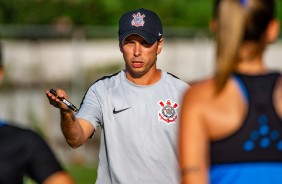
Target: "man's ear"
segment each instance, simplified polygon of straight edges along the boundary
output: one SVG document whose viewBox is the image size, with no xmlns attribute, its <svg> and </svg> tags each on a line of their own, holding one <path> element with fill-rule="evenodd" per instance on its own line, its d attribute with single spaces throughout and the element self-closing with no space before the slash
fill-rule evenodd
<svg viewBox="0 0 282 184">
<path fill-rule="evenodd" d="M 278 20 L 276 19 L 272 19 L 274 20 L 270 21 L 266 30 L 266 36 L 265 34 L 266 41 L 267 43 L 271 43 L 275 41 L 276 41 L 277 38 L 279 34 L 280 28 L 280 24 Z"/>
<path fill-rule="evenodd" d="M 218 28 L 218 24 L 217 20 L 213 18 L 209 23 L 209 28 L 212 33 L 216 33 Z"/>
<path fill-rule="evenodd" d="M 163 38 L 162 37 L 159 41 L 158 39 L 158 47 L 157 54 L 160 54 L 162 49 L 163 42 Z"/>
</svg>

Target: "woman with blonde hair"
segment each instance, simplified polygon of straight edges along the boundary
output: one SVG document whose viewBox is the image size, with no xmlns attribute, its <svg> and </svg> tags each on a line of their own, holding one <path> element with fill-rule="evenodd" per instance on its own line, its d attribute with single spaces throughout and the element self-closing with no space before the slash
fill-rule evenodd
<svg viewBox="0 0 282 184">
<path fill-rule="evenodd" d="M 223 184 L 228 183 L 237 184 L 254 183 L 258 184 L 263 183 L 282 183 L 282 78 L 280 72 L 269 71 L 264 64 L 264 55 L 267 45 L 275 41 L 279 32 L 279 23 L 275 16 L 275 0 L 217 0 L 215 4 L 214 20 L 211 27 L 215 34 L 216 44 L 216 60 L 215 73 L 213 77 L 199 82 L 186 91 L 183 99 L 180 118 L 179 151 L 179 159 L 181 167 L 183 184 L 191 183 L 196 184 L 210 183 Z"/>
</svg>

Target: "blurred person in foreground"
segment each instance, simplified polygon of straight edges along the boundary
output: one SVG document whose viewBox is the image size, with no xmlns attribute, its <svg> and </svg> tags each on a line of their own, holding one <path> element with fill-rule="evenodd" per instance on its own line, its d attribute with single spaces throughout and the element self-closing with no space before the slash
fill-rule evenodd
<svg viewBox="0 0 282 184">
<path fill-rule="evenodd" d="M 125 63 L 125 69 L 113 75 L 104 77 L 95 82 L 88 90 L 82 101 L 80 109 L 76 115 L 64 104 L 57 98 L 48 91 L 46 93 L 51 105 L 60 108 L 61 118 L 61 126 L 64 136 L 71 147 L 75 148 L 84 144 L 93 134 L 97 128 L 102 127 L 102 136 L 99 155 L 98 177 L 96 183 L 101 184 L 119 183 L 142 184 L 178 184 L 180 180 L 177 148 L 178 126 L 178 114 L 179 106 L 183 93 L 188 86 L 187 84 L 174 76 L 157 68 L 157 56 L 161 53 L 163 42 L 163 33 L 161 20 L 156 13 L 146 9 L 140 9 L 127 12 L 122 15 L 119 22 L 119 44 Z M 57 93 L 59 97 L 69 98 L 63 90 L 57 89 Z"/>
<path fill-rule="evenodd" d="M 4 121 L 0 119 L 0 145 L 1 149 L 0 154 L 0 184 L 22 184 L 24 180 L 24 176 L 27 176 L 32 179 L 37 183 L 44 184 L 74 184 L 73 179 L 69 176 L 67 172 L 63 170 L 57 159 L 45 141 L 35 132 L 31 130 L 18 127 L 14 125 L 10 122 Z M 0 46 L 0 83 L 2 79 L 4 74 L 4 67 L 3 65 L 1 45 Z"/>
<path fill-rule="evenodd" d="M 206 183 L 223 184 L 227 183 L 238 184 L 252 183 L 259 184 L 275 184 L 282 183 L 282 78 L 279 72 L 269 71 L 264 63 L 264 55 L 267 45 L 275 41 L 279 32 L 279 22 L 275 18 L 275 0 L 220 0 L 215 2 L 215 18 L 211 24 L 216 38 L 216 71 L 214 77 L 202 81 L 194 85 L 186 93 L 183 99 L 180 117 L 180 135 L 179 139 L 180 155 L 180 163 L 182 171 L 183 184 L 202 184 Z"/>
</svg>

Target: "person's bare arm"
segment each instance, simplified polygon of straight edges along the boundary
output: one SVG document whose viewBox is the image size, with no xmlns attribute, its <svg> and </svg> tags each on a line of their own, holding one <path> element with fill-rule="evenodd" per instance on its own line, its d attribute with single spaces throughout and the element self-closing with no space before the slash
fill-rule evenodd
<svg viewBox="0 0 282 184">
<path fill-rule="evenodd" d="M 57 172 L 51 175 L 47 178 L 45 180 L 43 183 L 44 184 L 75 184 L 75 183 L 72 177 L 67 173 L 63 171 L 59 171 L 61 172 Z"/>
<path fill-rule="evenodd" d="M 179 158 L 182 177 L 182 184 L 195 184 L 193 183 L 202 184 L 207 184 L 208 182 L 208 142 L 203 120 L 200 113 L 201 106 L 198 102 L 197 95 L 197 91 L 193 91 L 192 86 L 185 95 L 182 102 L 182 106 L 180 115 L 179 138 Z"/>
<path fill-rule="evenodd" d="M 91 123 L 85 120 L 76 118 L 74 112 L 66 106 L 63 102 L 51 93 L 48 91 L 46 91 L 46 94 L 49 101 L 51 105 L 60 109 L 61 121 L 61 127 L 63 134 L 66 139 L 67 143 L 73 148 L 76 148 L 84 144 L 93 133 L 95 129 L 91 124 Z M 68 96 L 63 90 L 59 89 L 57 90 L 56 91 L 58 96 L 62 98 L 68 99 Z"/>
</svg>

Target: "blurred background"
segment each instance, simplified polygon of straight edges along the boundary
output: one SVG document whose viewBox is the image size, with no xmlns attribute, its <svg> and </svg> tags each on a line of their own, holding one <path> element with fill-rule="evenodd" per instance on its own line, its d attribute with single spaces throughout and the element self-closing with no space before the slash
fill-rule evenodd
<svg viewBox="0 0 282 184">
<path fill-rule="evenodd" d="M 118 45 L 118 37 L 117 30 L 119 17 L 126 11 L 143 7 L 154 10 L 161 18 L 163 22 L 165 40 L 162 52 L 158 59 L 158 67 L 167 71 L 190 83 L 209 76 L 213 71 L 214 46 L 212 36 L 208 29 L 208 24 L 212 14 L 212 0 L 158 0 L 152 1 L 128 0 L 21 0 L 0 0 L 0 32 L 5 70 L 5 77 L 0 89 L 0 118 L 13 121 L 17 125 L 33 129 L 40 133 L 48 142 L 59 159 L 70 172 L 79 184 L 90 184 L 95 182 L 100 138 L 100 129 L 96 132 L 95 136 L 80 148 L 74 150 L 67 145 L 61 132 L 59 123 L 60 119 L 58 110 L 50 106 L 44 92 L 52 88 L 62 88 L 68 92 L 72 102 L 78 107 L 88 87 L 102 76 L 111 74 L 123 69 L 124 63 Z M 282 71 L 282 44 L 280 35 L 279 40 L 270 46 L 265 57 L 267 66 L 271 69 Z M 282 21 L 282 0 L 277 0 L 277 17 Z M 27 178 L 27 183 L 33 183 Z"/>
</svg>

